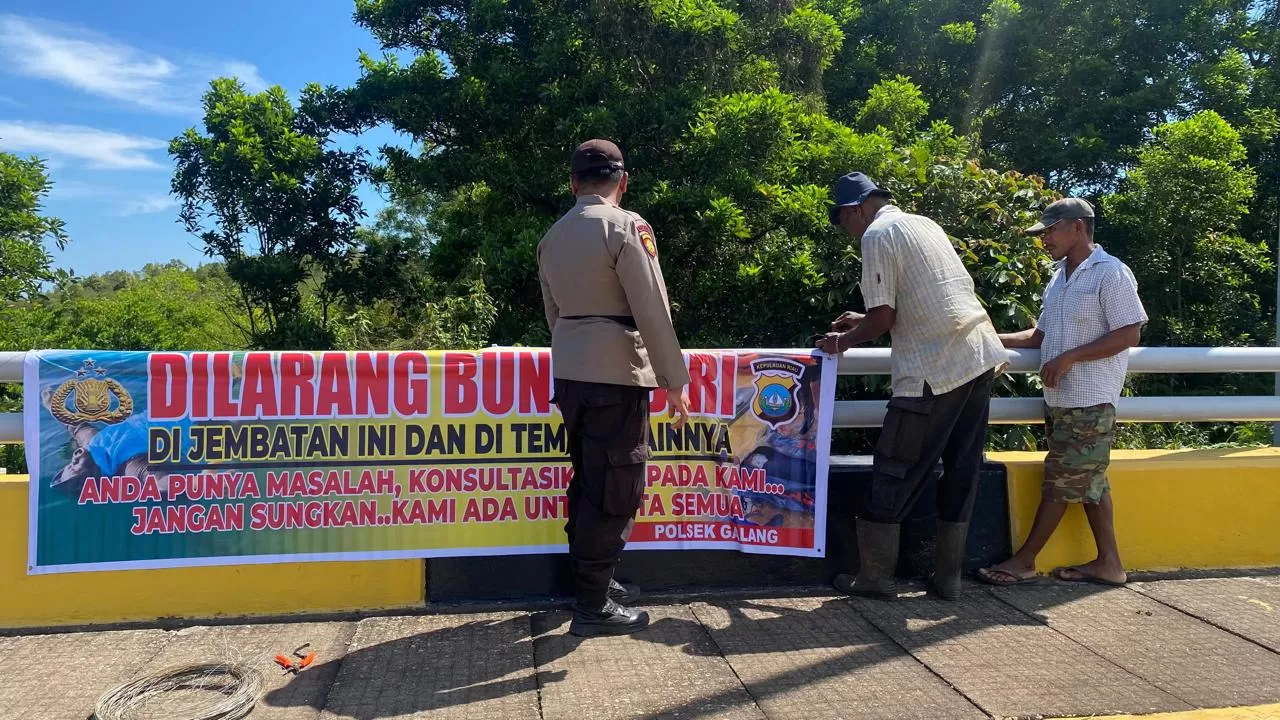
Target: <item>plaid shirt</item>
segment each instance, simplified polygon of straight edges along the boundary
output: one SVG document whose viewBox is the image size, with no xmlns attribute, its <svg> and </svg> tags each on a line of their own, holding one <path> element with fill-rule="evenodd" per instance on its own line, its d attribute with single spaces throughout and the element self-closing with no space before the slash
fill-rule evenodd
<svg viewBox="0 0 1280 720">
<path fill-rule="evenodd" d="M 1105 252 L 1099 244 L 1068 278 L 1065 272 L 1065 260 L 1059 262 L 1044 292 L 1043 308 L 1036 325 L 1044 335 L 1041 348 L 1042 366 L 1069 350 L 1095 341 L 1119 328 L 1148 321 L 1148 317 L 1140 300 L 1134 275 L 1124 263 Z M 1128 366 L 1128 352 L 1121 352 L 1111 357 L 1074 364 L 1056 388 L 1044 388 L 1044 400 L 1049 406 L 1069 408 L 1118 403 Z"/>
<path fill-rule="evenodd" d="M 931 218 L 905 213 L 895 206 L 887 205 L 880 209 L 861 241 L 863 265 L 861 288 L 867 309 L 885 305 L 896 309 L 896 319 L 892 330 L 892 388 L 895 396 L 921 397 L 926 381 L 934 395 L 952 391 L 992 368 L 1002 370 L 1007 364 L 1007 354 L 975 294 L 974 283 L 945 232 Z"/>
</svg>

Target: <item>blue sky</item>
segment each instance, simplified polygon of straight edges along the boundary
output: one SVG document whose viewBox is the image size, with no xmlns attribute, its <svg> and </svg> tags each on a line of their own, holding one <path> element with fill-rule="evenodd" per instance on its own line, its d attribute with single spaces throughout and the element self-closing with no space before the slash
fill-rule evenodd
<svg viewBox="0 0 1280 720">
<path fill-rule="evenodd" d="M 179 259 L 193 266 L 205 262 L 198 240 L 176 223 L 177 204 L 168 193 L 173 164 L 166 151 L 168 141 L 189 127 L 201 128 L 200 96 L 214 76 L 235 75 L 253 92 L 280 84 L 293 98 L 307 81 L 346 86 L 359 78 L 358 55 L 361 49 L 377 57 L 382 50 L 374 38 L 352 20 L 353 0 L 220 0 L 214 4 L 148 0 L 115 3 L 93 0 L 35 3 L 0 0 L 0 150 L 45 158 L 54 184 L 44 212 L 65 219 L 71 242 L 65 252 L 52 249 L 58 265 L 83 275 L 117 269 L 137 270 L 147 263 Z M 389 130 L 377 129 L 358 140 L 375 155 L 379 145 L 407 142 Z M 361 192 L 370 218 L 386 201 L 370 186 Z"/>
</svg>

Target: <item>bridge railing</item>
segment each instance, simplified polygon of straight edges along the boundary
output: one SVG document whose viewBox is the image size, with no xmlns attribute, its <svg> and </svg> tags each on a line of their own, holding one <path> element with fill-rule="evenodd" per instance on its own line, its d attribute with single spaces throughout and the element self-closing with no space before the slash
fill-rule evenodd
<svg viewBox="0 0 1280 720">
<path fill-rule="evenodd" d="M 1214 422 L 1280 421 L 1280 398 L 1275 395 L 1255 396 L 1219 396 L 1166 396 L 1122 397 L 1117 408 L 1117 421 L 1150 423 L 1179 421 Z M 1213 373 L 1280 373 L 1280 347 L 1139 347 L 1129 350 L 1129 373 L 1134 374 Z M 1043 420 L 1042 400 L 1038 397 L 992 398 L 989 423 L 1007 425 L 1041 424 Z M 879 427 L 888 401 L 838 401 L 835 408 L 833 424 L 837 427 Z M 890 373 L 890 350 L 875 348 L 848 351 L 842 357 L 838 369 L 841 375 L 886 375 Z M 1036 373 L 1040 365 L 1040 350 L 1008 350 L 1011 373 Z"/>
<path fill-rule="evenodd" d="M 1280 421 L 1280 395 L 1259 396 L 1155 396 L 1122 398 L 1117 409 L 1118 421 L 1147 423 L 1179 421 L 1212 422 Z M 1280 373 L 1280 347 L 1140 347 L 1129 350 L 1129 372 L 1136 374 L 1203 373 Z M 1006 425 L 1039 424 L 1043 422 L 1042 402 L 1039 397 L 1021 398 L 992 398 L 990 423 Z M 890 348 L 861 348 L 847 351 L 841 357 L 838 368 L 840 375 L 889 375 L 891 371 Z M 833 426 L 840 428 L 878 427 L 882 423 L 887 401 L 836 401 Z M 0 352 L 0 383 L 22 383 L 24 352 Z M 1039 350 L 1009 350 L 1009 373 L 1035 373 L 1041 364 Z M 21 413 L 0 413 L 0 443 L 22 442 L 23 426 Z M 805 353 L 808 349 L 755 349 L 759 352 Z"/>
</svg>

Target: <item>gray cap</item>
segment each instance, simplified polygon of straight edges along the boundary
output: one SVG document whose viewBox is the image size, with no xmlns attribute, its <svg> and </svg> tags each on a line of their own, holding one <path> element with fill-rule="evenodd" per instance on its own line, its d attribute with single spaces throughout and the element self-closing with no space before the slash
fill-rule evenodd
<svg viewBox="0 0 1280 720">
<path fill-rule="evenodd" d="M 1053 202 L 1043 211 L 1040 221 L 1023 232 L 1027 234 L 1039 234 L 1063 219 L 1088 218 L 1094 218 L 1093 209 L 1089 202 L 1080 198 L 1069 197 Z"/>
</svg>

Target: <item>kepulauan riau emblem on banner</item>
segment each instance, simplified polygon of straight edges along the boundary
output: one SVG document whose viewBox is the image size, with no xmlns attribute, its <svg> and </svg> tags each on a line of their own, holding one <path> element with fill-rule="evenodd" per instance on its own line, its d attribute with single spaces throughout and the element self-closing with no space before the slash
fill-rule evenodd
<svg viewBox="0 0 1280 720">
<path fill-rule="evenodd" d="M 784 425 L 794 419 L 798 413 L 798 404 L 796 393 L 804 367 L 796 362 L 780 358 L 763 358 L 753 362 L 750 367 L 755 376 L 754 383 L 756 392 L 752 405 L 753 415 L 774 428 Z"/>
</svg>

